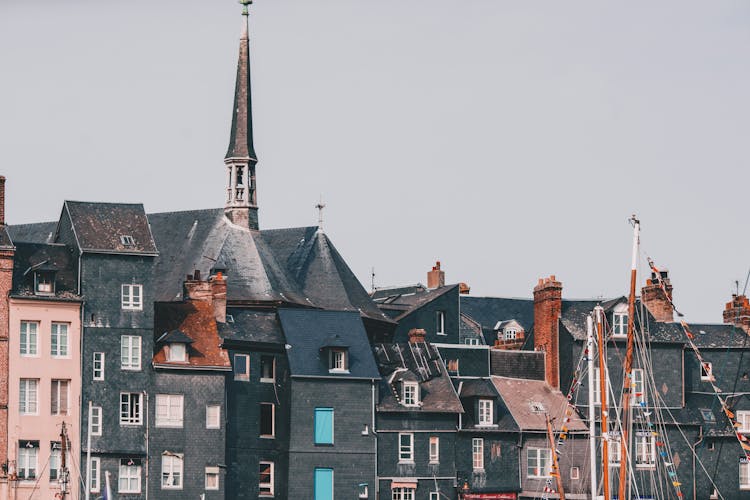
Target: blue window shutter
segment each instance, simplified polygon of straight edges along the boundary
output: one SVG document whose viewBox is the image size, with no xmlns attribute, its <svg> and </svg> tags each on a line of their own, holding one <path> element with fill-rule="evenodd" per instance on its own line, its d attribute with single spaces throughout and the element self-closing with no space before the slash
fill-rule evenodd
<svg viewBox="0 0 750 500">
<path fill-rule="evenodd" d="M 323 468 L 315 468 L 314 487 L 314 500 L 334 500 L 333 489 L 333 469 Z"/>
<path fill-rule="evenodd" d="M 333 429 L 334 427 L 334 412 L 333 408 L 315 408 L 315 444 L 334 444 L 334 439 Z"/>
</svg>

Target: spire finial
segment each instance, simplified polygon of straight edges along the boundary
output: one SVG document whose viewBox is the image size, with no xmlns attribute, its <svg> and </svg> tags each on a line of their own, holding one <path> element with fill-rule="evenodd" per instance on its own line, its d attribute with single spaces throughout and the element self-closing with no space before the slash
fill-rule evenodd
<svg viewBox="0 0 750 500">
<path fill-rule="evenodd" d="M 249 15 L 248 10 L 248 5 L 252 4 L 252 0 L 239 0 L 239 2 L 243 7 L 242 14 L 243 16 L 247 16 Z"/>
<path fill-rule="evenodd" d="M 315 205 L 315 208 L 318 209 L 319 213 L 318 225 L 318 229 L 321 230 L 323 229 L 323 209 L 327 206 L 323 203 L 322 194 L 317 205 Z"/>
</svg>

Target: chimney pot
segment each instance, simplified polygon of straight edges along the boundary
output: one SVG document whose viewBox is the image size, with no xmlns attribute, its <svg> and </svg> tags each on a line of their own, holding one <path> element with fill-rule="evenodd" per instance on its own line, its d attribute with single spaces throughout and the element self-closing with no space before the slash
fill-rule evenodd
<svg viewBox="0 0 750 500">
<path fill-rule="evenodd" d="M 0 227 L 5 226 L 5 183 L 6 179 L 4 176 L 0 176 Z"/>
<path fill-rule="evenodd" d="M 445 273 L 441 270 L 440 261 L 437 261 L 435 266 L 432 267 L 432 270 L 428 272 L 427 279 L 427 289 L 434 289 L 439 288 L 445 285 Z"/>
<path fill-rule="evenodd" d="M 424 329 L 415 329 L 417 328 L 409 330 L 408 335 L 409 341 L 410 343 L 425 342 L 426 332 Z"/>
</svg>

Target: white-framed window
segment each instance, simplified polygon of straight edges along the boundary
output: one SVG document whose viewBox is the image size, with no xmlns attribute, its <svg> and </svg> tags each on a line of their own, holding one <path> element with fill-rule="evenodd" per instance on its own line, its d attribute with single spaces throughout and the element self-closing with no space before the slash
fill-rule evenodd
<svg viewBox="0 0 750 500">
<path fill-rule="evenodd" d="M 398 487 L 392 489 L 392 500 L 415 500 L 415 488 L 410 488 Z"/>
<path fill-rule="evenodd" d="M 619 432 L 611 434 L 613 436 L 609 439 L 608 446 L 608 462 L 610 467 L 620 467 L 621 447 L 621 443 L 620 439 Z"/>
<path fill-rule="evenodd" d="M 181 428 L 183 425 L 183 405 L 184 399 L 183 395 L 165 394 L 156 394 L 156 414 L 155 423 L 156 427 L 172 427 Z"/>
<path fill-rule="evenodd" d="M 141 425 L 142 421 L 142 393 L 120 393 L 120 425 Z"/>
<path fill-rule="evenodd" d="M 473 337 L 468 337 L 464 339 L 464 344 L 467 345 L 480 345 L 480 343 L 479 338 Z"/>
<path fill-rule="evenodd" d="M 271 355 L 267 356 L 261 356 L 261 373 L 260 382 L 271 383 L 275 381 L 275 357 Z"/>
<path fill-rule="evenodd" d="M 31 321 L 20 321 L 20 352 L 21 356 L 38 356 L 38 337 L 39 323 Z"/>
<path fill-rule="evenodd" d="M 656 454 L 655 439 L 653 435 L 649 433 L 640 433 L 635 436 L 635 462 L 637 468 L 651 468 L 655 467 L 656 461 Z"/>
<path fill-rule="evenodd" d="M 631 376 L 632 374 L 633 388 L 632 387 L 633 393 L 634 401 L 639 404 L 647 401 L 646 387 L 645 382 L 645 373 L 643 369 L 632 369 Z"/>
<path fill-rule="evenodd" d="M 747 459 L 741 458 L 739 465 L 739 486 L 740 490 L 750 490 L 750 462 L 747 461 Z"/>
<path fill-rule="evenodd" d="M 18 457 L 16 471 L 18 478 L 22 480 L 32 480 L 36 479 L 38 471 L 39 441 L 19 441 L 18 448 Z"/>
<path fill-rule="evenodd" d="M 750 433 L 750 411 L 744 410 L 740 410 L 735 412 L 736 420 L 740 425 L 738 432 L 745 433 Z"/>
<path fill-rule="evenodd" d="M 70 380 L 51 380 L 51 415 L 67 415 L 69 410 L 69 392 Z"/>
<path fill-rule="evenodd" d="M 219 490 L 219 467 L 215 467 L 211 466 L 205 468 L 205 479 L 204 484 L 206 490 Z"/>
<path fill-rule="evenodd" d="M 141 493 L 141 465 L 140 460 L 128 459 L 121 459 L 120 462 L 118 474 L 118 493 Z"/>
<path fill-rule="evenodd" d="M 187 362 L 187 345 L 183 343 L 170 343 L 167 350 L 167 361 L 172 362 Z"/>
<path fill-rule="evenodd" d="M 570 479 L 573 480 L 580 480 L 580 468 L 576 466 L 570 468 Z"/>
<path fill-rule="evenodd" d="M 404 406 L 419 406 L 419 386 L 417 382 L 403 382 L 402 393 L 403 399 L 402 399 Z"/>
<path fill-rule="evenodd" d="M 435 436 L 431 436 L 429 439 L 429 459 L 430 463 L 439 463 L 439 437 Z"/>
<path fill-rule="evenodd" d="M 399 445 L 399 463 L 414 463 L 414 437 L 413 433 L 398 433 Z"/>
<path fill-rule="evenodd" d="M 91 463 L 89 475 L 90 479 L 90 491 L 97 494 L 100 490 L 100 457 L 91 457 Z"/>
<path fill-rule="evenodd" d="M 347 357 L 347 351 L 344 349 L 331 349 L 329 356 L 329 372 L 348 372 Z"/>
<path fill-rule="evenodd" d="M 56 357 L 65 358 L 69 356 L 69 338 L 68 333 L 69 325 L 66 323 L 51 323 L 51 340 L 50 344 L 52 357 Z"/>
<path fill-rule="evenodd" d="M 52 442 L 51 447 L 49 459 L 49 477 L 50 481 L 56 481 L 61 477 L 59 477 L 61 462 L 61 446 L 60 442 Z"/>
<path fill-rule="evenodd" d="M 612 314 L 612 332 L 614 337 L 622 338 L 627 336 L 628 312 L 627 314 L 628 306 L 625 304 L 621 304 L 617 306 Z"/>
<path fill-rule="evenodd" d="M 358 498 L 363 499 L 368 499 L 369 497 L 369 488 L 367 483 L 361 483 L 358 485 L 358 489 L 359 493 Z"/>
<path fill-rule="evenodd" d="M 552 450 L 548 448 L 541 448 L 529 447 L 527 450 L 527 478 L 547 478 L 551 477 L 552 458 L 551 454 Z"/>
<path fill-rule="evenodd" d="M 259 464 L 259 496 L 270 497 L 274 496 L 274 462 L 262 461 Z"/>
<path fill-rule="evenodd" d="M 430 492 L 429 500 L 441 500 L 440 497 L 440 493 L 438 492 Z"/>
<path fill-rule="evenodd" d="M 484 438 L 472 438 L 472 462 L 474 470 L 484 470 Z"/>
<path fill-rule="evenodd" d="M 166 452 L 162 454 L 161 481 L 161 489 L 172 489 L 181 490 L 183 487 L 183 455 Z"/>
<path fill-rule="evenodd" d="M 137 371 L 141 370 L 141 344 L 142 340 L 140 336 L 135 336 L 123 335 L 121 338 L 121 370 L 132 370 Z"/>
<path fill-rule="evenodd" d="M 35 293 L 42 295 L 49 295 L 54 294 L 54 284 L 55 286 L 54 277 L 54 272 L 38 271 L 34 273 L 35 283 Z"/>
<path fill-rule="evenodd" d="M 38 389 L 39 379 L 20 379 L 20 389 L 19 410 L 21 415 L 38 415 Z"/>
<path fill-rule="evenodd" d="M 493 401 L 490 399 L 480 399 L 478 402 L 478 426 L 491 426 L 493 423 Z"/>
<path fill-rule="evenodd" d="M 503 335 L 505 341 L 506 340 L 515 340 L 517 336 L 517 330 L 514 328 L 505 328 Z"/>
<path fill-rule="evenodd" d="M 92 378 L 96 381 L 103 381 L 105 377 L 105 369 L 104 371 L 105 363 L 105 352 L 93 352 L 93 361 L 92 365 L 93 369 Z"/>
<path fill-rule="evenodd" d="M 275 435 L 275 405 L 272 403 L 260 403 L 260 437 L 269 438 L 273 438 Z"/>
<path fill-rule="evenodd" d="M 436 334 L 441 335 L 447 335 L 445 328 L 445 311 L 436 311 Z"/>
<path fill-rule="evenodd" d="M 220 419 L 221 411 L 221 406 L 217 404 L 215 405 L 206 405 L 206 429 L 217 429 L 221 428 L 221 423 Z"/>
<path fill-rule="evenodd" d="M 234 380 L 249 381 L 250 368 L 250 364 L 249 355 L 245 354 L 234 354 L 233 360 L 234 360 L 233 366 Z"/>
<path fill-rule="evenodd" d="M 712 371 L 712 362 L 702 362 L 701 365 L 701 371 L 700 380 L 709 382 L 714 381 L 714 377 Z"/>
<path fill-rule="evenodd" d="M 102 408 L 98 406 L 92 406 L 91 409 L 90 422 L 91 428 L 91 432 L 93 436 L 102 436 Z"/>
<path fill-rule="evenodd" d="M 142 285 L 134 284 L 123 284 L 121 287 L 121 305 L 123 310 L 143 310 L 142 289 Z"/>
</svg>

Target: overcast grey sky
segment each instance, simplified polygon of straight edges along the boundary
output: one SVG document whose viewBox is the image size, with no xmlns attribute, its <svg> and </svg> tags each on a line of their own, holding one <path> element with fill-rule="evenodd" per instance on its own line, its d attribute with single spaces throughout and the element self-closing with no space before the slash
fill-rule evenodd
<svg viewBox="0 0 750 500">
<path fill-rule="evenodd" d="M 379 285 L 425 281 L 428 268 L 439 258 L 450 282 L 466 281 L 475 295 L 529 296 L 538 277 L 556 273 L 568 298 L 627 294 L 631 229 L 626 220 L 633 211 L 643 220 L 642 249 L 671 272 L 676 302 L 690 321 L 718 322 L 736 279 L 743 283 L 750 264 L 748 221 L 750 110 L 750 1 L 544 2 L 481 0 L 258 0 L 251 8 L 251 59 L 261 227 L 266 228 L 312 225 L 318 220 L 314 205 L 322 193 L 326 203 L 325 230 L 368 289 L 372 265 Z M 2 0 L 0 10 L 0 172 L 8 177 L 7 218 L 10 224 L 57 219 L 63 200 L 143 202 L 149 213 L 223 206 L 227 146 L 240 24 L 240 6 L 234 1 Z"/>
</svg>

